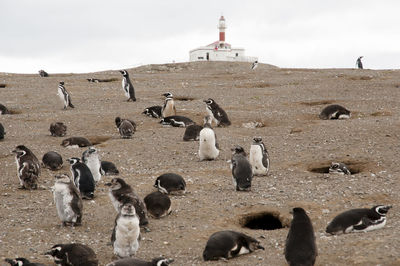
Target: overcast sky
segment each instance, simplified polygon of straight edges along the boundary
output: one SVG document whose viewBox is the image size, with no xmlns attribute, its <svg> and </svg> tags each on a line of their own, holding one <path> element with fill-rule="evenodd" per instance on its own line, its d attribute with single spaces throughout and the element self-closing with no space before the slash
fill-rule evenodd
<svg viewBox="0 0 400 266">
<path fill-rule="evenodd" d="M 211 43 L 218 40 L 218 20 L 222 13 L 227 22 L 226 39 L 232 46 L 245 48 L 247 56 L 257 56 L 260 62 L 276 65 L 280 67 L 311 68 L 353 68 L 358 56 L 364 55 L 364 67 L 372 69 L 391 69 L 400 67 L 400 1 L 396 0 L 331 0 L 286 0 L 274 1 L 212 0 L 193 1 L 185 0 L 145 1 L 123 0 L 0 0 L 0 72 L 35 73 L 41 68 L 50 73 L 73 72 L 90 72 L 113 69 L 128 68 L 146 64 L 158 64 L 176 62 L 185 62 L 189 60 L 189 50 Z"/>
</svg>

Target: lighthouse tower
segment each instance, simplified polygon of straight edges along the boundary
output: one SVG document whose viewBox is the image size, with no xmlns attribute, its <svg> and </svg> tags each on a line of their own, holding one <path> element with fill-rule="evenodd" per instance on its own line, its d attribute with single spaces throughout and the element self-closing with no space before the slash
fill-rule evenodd
<svg viewBox="0 0 400 266">
<path fill-rule="evenodd" d="M 219 30 L 219 46 L 220 48 L 224 48 L 225 46 L 225 34 L 226 24 L 225 19 L 222 15 L 219 20 L 218 28 Z"/>
</svg>

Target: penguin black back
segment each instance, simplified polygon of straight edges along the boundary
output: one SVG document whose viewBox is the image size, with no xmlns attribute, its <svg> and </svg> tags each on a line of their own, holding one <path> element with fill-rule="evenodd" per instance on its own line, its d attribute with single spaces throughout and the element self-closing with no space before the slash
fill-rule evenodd
<svg viewBox="0 0 400 266">
<path fill-rule="evenodd" d="M 0 140 L 3 140 L 6 133 L 2 124 L 0 122 Z"/>
<path fill-rule="evenodd" d="M 68 159 L 68 161 L 71 165 L 71 175 L 72 173 L 74 183 L 79 190 L 83 199 L 94 199 L 95 182 L 92 174 L 90 170 L 87 165 L 81 162 L 80 163 L 80 159 L 76 157 L 71 157 L 73 158 Z"/>
<path fill-rule="evenodd" d="M 89 247 L 85 245 L 76 243 L 70 244 L 58 244 L 53 246 L 50 250 L 45 253 L 45 255 L 49 255 L 53 257 L 56 264 L 64 266 L 71 266 L 69 265 L 78 266 L 98 266 L 98 261 L 95 252 Z"/>
<path fill-rule="evenodd" d="M 154 186 L 155 187 L 161 192 L 165 194 L 168 194 L 177 192 L 184 193 L 186 189 L 186 183 L 183 177 L 180 175 L 173 173 L 167 173 L 160 175 L 156 180 Z"/>
<path fill-rule="evenodd" d="M 129 74 L 126 70 L 121 70 L 120 72 L 123 76 L 122 83 L 122 87 L 128 100 L 126 101 L 132 101 L 132 102 L 136 101 L 135 92 L 135 91 L 130 79 Z"/>
<path fill-rule="evenodd" d="M 171 213 L 171 201 L 167 195 L 158 191 L 156 191 L 147 195 L 144 199 L 144 200 L 148 213 L 152 215 L 154 218 L 158 219 Z"/>
<path fill-rule="evenodd" d="M 203 128 L 204 127 L 196 124 L 194 124 L 186 127 L 183 138 L 184 141 L 196 140 L 200 140 L 199 139 L 200 132 Z"/>
<path fill-rule="evenodd" d="M 162 113 L 162 106 L 152 106 L 147 108 L 141 113 L 151 117 L 156 118 L 160 118 Z"/>
<path fill-rule="evenodd" d="M 7 108 L 7 107 L 0 103 L 0 115 L 8 114 L 12 114 L 11 113 Z"/>
<path fill-rule="evenodd" d="M 290 266 L 301 265 L 314 265 L 316 259 L 317 253 L 317 249 L 316 245 L 314 232 L 311 220 L 306 213 L 304 209 L 300 208 L 293 208 L 293 218 L 287 237 L 285 247 L 285 257 L 287 261 Z"/>
<path fill-rule="evenodd" d="M 319 116 L 320 119 L 327 120 L 332 119 L 330 120 L 341 119 L 346 119 L 350 118 L 350 111 L 340 105 L 335 104 L 333 105 L 329 105 L 324 108 L 321 112 Z"/>
<path fill-rule="evenodd" d="M 172 259 L 166 259 L 162 257 L 158 258 L 154 258 L 151 262 L 149 262 L 134 258 L 126 258 L 115 261 L 108 264 L 105 266 L 167 266 L 171 264 L 174 260 Z"/>
<path fill-rule="evenodd" d="M 11 259 L 7 259 L 7 258 L 4 260 L 12 266 L 45 266 L 44 264 L 31 262 L 28 259 L 20 257 L 19 258 Z"/>
<path fill-rule="evenodd" d="M 52 151 L 50 151 L 43 155 L 42 160 L 42 166 L 54 171 L 61 169 L 63 165 L 63 161 L 61 156 L 59 153 Z"/>
<path fill-rule="evenodd" d="M 212 99 L 210 98 L 206 100 L 203 101 L 207 104 L 206 110 L 209 115 L 212 116 L 214 121 L 216 122 L 217 126 L 227 126 L 231 125 L 231 123 L 226 112 Z"/>
<path fill-rule="evenodd" d="M 118 175 L 119 173 L 119 171 L 114 163 L 107 161 L 101 161 L 101 171 L 102 175 Z"/>
</svg>

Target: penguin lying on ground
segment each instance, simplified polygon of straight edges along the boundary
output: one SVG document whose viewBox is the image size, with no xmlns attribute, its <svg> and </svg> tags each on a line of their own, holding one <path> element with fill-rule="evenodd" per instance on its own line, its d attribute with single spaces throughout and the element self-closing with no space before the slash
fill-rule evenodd
<svg viewBox="0 0 400 266">
<path fill-rule="evenodd" d="M 60 122 L 55 122 L 50 125 L 50 129 L 49 130 L 51 134 L 51 136 L 60 137 L 64 136 L 66 135 L 67 127 L 64 123 Z"/>
<path fill-rule="evenodd" d="M 172 212 L 171 205 L 171 201 L 167 195 L 158 191 L 156 191 L 149 194 L 144 198 L 144 202 L 146 206 L 146 208 L 149 214 L 153 217 L 157 219 L 168 215 Z"/>
<path fill-rule="evenodd" d="M 186 189 L 186 183 L 183 177 L 177 174 L 173 173 L 167 173 L 160 175 L 156 180 L 154 186 L 155 187 L 161 192 L 165 194 L 181 194 L 185 193 Z"/>
<path fill-rule="evenodd" d="M 161 116 L 162 106 L 152 106 L 147 108 L 141 113 L 151 117 L 156 118 L 160 118 Z"/>
<path fill-rule="evenodd" d="M 330 105 L 324 108 L 321 112 L 319 116 L 319 118 L 324 120 L 343 119 L 349 119 L 351 115 L 349 110 L 348 110 L 342 106 L 338 105 L 334 104 L 336 105 Z"/>
<path fill-rule="evenodd" d="M 52 151 L 50 151 L 43 155 L 42 160 L 42 166 L 51 170 L 54 171 L 61 169 L 63 166 L 63 161 L 61 156 L 59 153 Z"/>
<path fill-rule="evenodd" d="M 127 258 L 118 260 L 110 263 L 105 266 L 167 266 L 175 260 L 171 259 L 166 259 L 162 257 L 159 258 L 155 258 L 150 262 L 149 262 L 134 258 Z"/>
<path fill-rule="evenodd" d="M 189 118 L 183 116 L 179 116 L 175 115 L 176 116 L 170 116 L 162 118 L 160 122 L 163 125 L 169 125 L 175 127 L 187 127 L 187 126 L 195 124 L 194 121 Z"/>
<path fill-rule="evenodd" d="M 67 147 L 68 146 L 75 147 L 73 146 L 81 147 L 85 147 L 92 146 L 92 144 L 90 141 L 83 137 L 73 137 L 65 139 L 64 139 L 61 144 L 61 146 Z"/>
<path fill-rule="evenodd" d="M 10 259 L 7 258 L 4 260 L 12 266 L 46 266 L 43 264 L 39 263 L 35 263 L 31 262 L 27 259 L 19 257 L 20 258 Z"/>
<path fill-rule="evenodd" d="M 95 252 L 89 247 L 85 245 L 76 243 L 70 244 L 55 244 L 51 249 L 44 254 L 53 257 L 54 261 L 57 265 L 66 266 L 98 266 L 98 261 Z"/>
</svg>

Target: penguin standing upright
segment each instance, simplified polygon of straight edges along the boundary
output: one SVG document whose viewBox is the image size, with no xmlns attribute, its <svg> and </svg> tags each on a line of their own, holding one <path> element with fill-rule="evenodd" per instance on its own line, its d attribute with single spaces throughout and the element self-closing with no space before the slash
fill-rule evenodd
<svg viewBox="0 0 400 266">
<path fill-rule="evenodd" d="M 363 57 L 364 56 L 360 56 L 356 61 L 356 65 L 358 69 L 363 69 L 363 65 L 361 60 Z"/>
<path fill-rule="evenodd" d="M 53 256 L 54 261 L 57 265 L 66 266 L 98 266 L 98 261 L 95 252 L 89 247 L 85 245 L 77 243 L 73 243 L 69 244 L 57 244 L 52 247 L 49 251 L 45 252 L 45 255 Z"/>
<path fill-rule="evenodd" d="M 162 117 L 164 118 L 170 116 L 175 116 L 176 114 L 176 110 L 172 93 L 168 92 L 166 93 L 165 93 L 162 95 L 166 97 L 165 98 L 164 104 L 162 108 Z"/>
<path fill-rule="evenodd" d="M 293 217 L 287 237 L 285 247 L 285 257 L 287 261 L 290 266 L 301 265 L 314 265 L 316 259 L 317 253 L 317 249 L 316 245 L 314 232 L 311 220 L 307 215 L 304 209 L 296 207 L 298 208 L 293 208 Z"/>
<path fill-rule="evenodd" d="M 74 105 L 72 104 L 70 95 L 65 88 L 64 83 L 62 80 L 61 82 L 59 82 L 58 90 L 58 94 L 60 98 L 63 102 L 64 106 L 64 109 L 68 109 L 66 108 L 68 107 L 74 108 Z"/>
<path fill-rule="evenodd" d="M 257 60 L 253 62 L 251 69 L 253 70 L 257 68 L 258 66 L 258 61 Z"/>
<path fill-rule="evenodd" d="M 40 174 L 40 164 L 37 158 L 30 149 L 23 145 L 19 145 L 12 151 L 16 156 L 17 172 L 21 187 L 21 188 L 26 189 L 37 189 L 37 181 Z"/>
<path fill-rule="evenodd" d="M 162 257 L 158 258 L 154 258 L 151 262 L 144 261 L 136 258 L 126 258 L 111 262 L 105 266 L 167 266 L 175 260 L 171 259 L 166 259 Z"/>
<path fill-rule="evenodd" d="M 122 89 L 124 90 L 125 94 L 128 99 L 127 101 L 136 101 L 135 95 L 135 91 L 133 86 L 129 77 L 129 73 L 125 70 L 121 70 L 120 72 L 123 76 L 122 83 Z"/>
<path fill-rule="evenodd" d="M 212 99 L 210 98 L 206 100 L 203 101 L 206 103 L 206 110 L 208 114 L 209 115 L 210 115 L 217 126 L 227 126 L 231 125 L 231 123 L 226 112 Z"/>
<path fill-rule="evenodd" d="M 62 222 L 64 226 L 70 224 L 76 226 L 81 225 L 83 204 L 79 192 L 69 176 L 65 174 L 55 176 L 56 180 L 53 189 L 53 194 L 55 203 L 57 210 L 58 215 Z"/>
<path fill-rule="evenodd" d="M 139 248 L 140 230 L 139 219 L 136 213 L 134 205 L 130 202 L 127 202 L 122 205 L 118 215 L 115 220 L 115 223 L 111 238 L 111 240 L 114 250 L 114 254 L 119 257 L 124 258 L 134 256 Z"/>
<path fill-rule="evenodd" d="M 233 153 L 231 161 L 232 174 L 233 178 L 233 182 L 234 186 L 237 191 L 251 191 L 251 184 L 253 176 L 253 173 L 251 165 L 247 158 L 243 148 L 241 146 L 237 146 L 232 149 Z"/>
<path fill-rule="evenodd" d="M 67 160 L 70 163 L 71 167 L 72 179 L 75 185 L 79 190 L 83 199 L 94 199 L 95 182 L 92 174 L 90 170 L 84 163 L 80 162 L 80 158 L 73 157 Z"/>
<path fill-rule="evenodd" d="M 82 153 L 82 162 L 87 165 L 91 172 L 95 182 L 97 183 L 100 181 L 101 177 L 101 163 L 99 157 L 99 155 L 97 149 L 93 147 L 89 147 L 89 149 L 88 149 Z"/>
<path fill-rule="evenodd" d="M 352 209 L 344 212 L 336 216 L 329 224 L 326 229 L 326 232 L 330 234 L 335 234 L 355 232 L 366 232 L 382 228 L 386 225 L 386 215 L 389 210 L 393 206 L 378 205 L 369 209 L 369 208 Z"/>
<path fill-rule="evenodd" d="M 221 231 L 213 233 L 208 240 L 205 248 L 203 252 L 203 259 L 206 261 L 213 260 L 217 260 L 221 258 L 227 259 L 235 257 L 244 254 L 250 253 L 258 249 L 264 250 L 264 247 L 261 246 L 259 241 L 251 237 L 239 232 L 232 231 L 226 230 L 228 231 Z"/>
<path fill-rule="evenodd" d="M 123 204 L 127 202 L 132 202 L 135 208 L 136 213 L 139 217 L 141 227 L 148 224 L 147 211 L 144 203 L 128 184 L 121 178 L 113 178 L 111 182 L 104 184 L 110 187 L 109 196 L 114 207 L 117 212 L 119 212 Z"/>
<path fill-rule="evenodd" d="M 269 170 L 270 163 L 269 156 L 268 152 L 263 142 L 262 143 L 262 138 L 258 137 L 255 137 L 251 146 L 250 149 L 249 159 L 254 175 L 267 175 Z"/>
<path fill-rule="evenodd" d="M 204 160 L 215 160 L 219 154 L 219 146 L 218 144 L 216 135 L 214 131 L 211 126 L 211 121 L 212 117 L 207 115 L 206 122 L 203 128 L 200 132 L 199 139 L 199 150 L 198 154 L 201 161 Z"/>
</svg>

